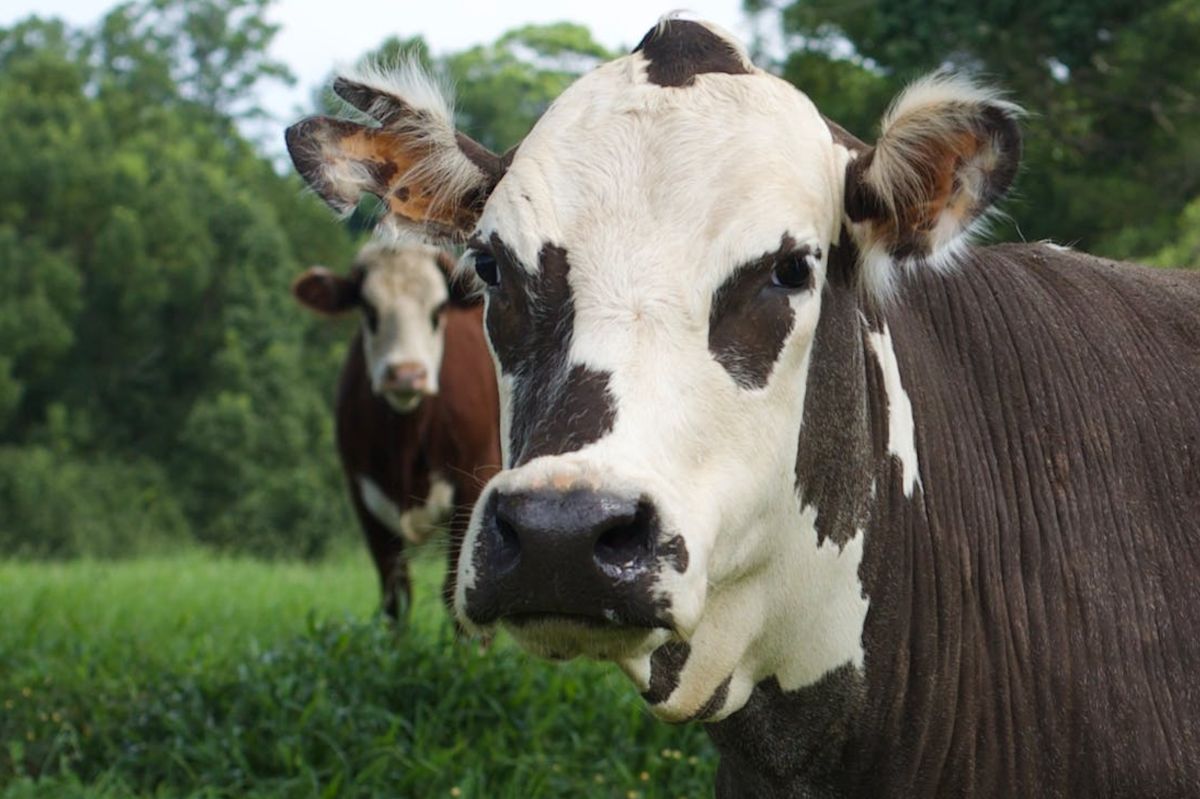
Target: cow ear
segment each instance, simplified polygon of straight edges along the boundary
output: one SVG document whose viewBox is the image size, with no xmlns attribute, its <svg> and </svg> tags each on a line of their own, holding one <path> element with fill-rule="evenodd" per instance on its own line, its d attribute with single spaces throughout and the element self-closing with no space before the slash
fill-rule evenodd
<svg viewBox="0 0 1200 799">
<path fill-rule="evenodd" d="M 428 239 L 460 239 L 473 228 L 490 193 L 503 174 L 502 159 L 454 128 L 449 100 L 437 82 L 413 62 L 389 73 L 373 69 L 336 79 L 332 88 L 343 100 L 377 122 L 378 126 L 328 117 L 309 117 L 286 130 L 287 149 L 297 169 L 308 185 L 338 213 L 351 213 L 364 193 L 381 198 L 387 220 L 403 228 L 413 228 Z"/>
<path fill-rule="evenodd" d="M 451 254 L 443 250 L 439 250 L 436 257 L 437 264 L 446 280 L 449 293 L 449 303 L 454 306 L 461 307 L 467 307 L 480 304 L 482 295 L 469 274 L 459 271 L 457 267 L 457 262 Z"/>
<path fill-rule="evenodd" d="M 886 295 L 899 263 L 940 265 L 952 261 L 955 251 L 1007 191 L 1016 175 L 1021 153 L 1020 108 L 999 98 L 997 92 L 983 88 L 966 78 L 937 73 L 911 85 L 895 101 L 884 118 L 879 141 L 849 163 L 846 174 L 845 210 L 851 232 L 863 255 L 864 280 Z"/>
<path fill-rule="evenodd" d="M 313 266 L 306 270 L 293 281 L 291 288 L 292 293 L 299 303 L 309 309 L 322 315 L 333 316 L 348 312 L 357 307 L 360 301 L 360 282 L 357 278 L 338 275 L 321 266 Z"/>
</svg>

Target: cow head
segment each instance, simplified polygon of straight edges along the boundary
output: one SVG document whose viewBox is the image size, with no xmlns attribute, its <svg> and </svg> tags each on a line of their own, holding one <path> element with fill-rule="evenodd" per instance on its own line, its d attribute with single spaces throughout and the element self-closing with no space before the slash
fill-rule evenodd
<svg viewBox="0 0 1200 799">
<path fill-rule="evenodd" d="M 310 267 L 293 282 L 292 293 L 303 306 L 325 315 L 339 315 L 357 310 L 361 313 L 364 353 L 373 392 L 402 414 L 415 410 L 424 397 L 436 395 L 444 342 L 442 323 L 447 304 L 465 301 L 463 289 L 452 278 L 453 260 L 444 252 L 428 245 L 373 242 L 360 249 L 349 275 L 343 277 L 321 266 Z"/>
<path fill-rule="evenodd" d="M 827 511 L 805 501 L 816 481 L 826 480 L 825 492 L 871 492 L 870 475 L 851 474 L 844 489 L 825 475 L 848 473 L 838 446 L 840 398 L 820 400 L 834 414 L 813 414 L 812 375 L 833 383 L 855 363 L 814 365 L 814 342 L 835 315 L 851 320 L 832 351 L 862 351 L 861 312 L 887 304 L 896 275 L 910 268 L 947 267 L 966 233 L 1010 183 L 1020 154 L 1014 107 L 966 81 L 935 77 L 915 85 L 895 102 L 875 147 L 867 147 L 825 120 L 804 93 L 752 65 L 741 47 L 711 25 L 673 19 L 654 28 L 631 55 L 591 71 L 556 100 L 509 160 L 491 155 L 454 130 L 444 103 L 430 102 L 410 73 L 390 82 L 375 75 L 339 80 L 336 91 L 381 124 L 365 128 L 330 119 L 309 119 L 288 131 L 293 158 L 308 182 L 336 207 L 364 190 L 385 198 L 397 223 L 470 240 L 469 262 L 486 290 L 486 328 L 500 384 L 504 465 L 476 507 L 459 566 L 457 609 L 467 626 L 504 625 L 526 649 L 552 658 L 585 655 L 618 661 L 663 719 L 719 719 L 742 706 L 756 682 L 772 675 L 785 687 L 809 684 L 838 666 L 863 664 L 862 631 L 868 604 L 857 573 L 863 551 L 862 514 L 840 514 L 847 531 L 822 533 L 816 516 Z M 846 401 L 845 414 L 866 403 L 861 396 Z"/>
</svg>

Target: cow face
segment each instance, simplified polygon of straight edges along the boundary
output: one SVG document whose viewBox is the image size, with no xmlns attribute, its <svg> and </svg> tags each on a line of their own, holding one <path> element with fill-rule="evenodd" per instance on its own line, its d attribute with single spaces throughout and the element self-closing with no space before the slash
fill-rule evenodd
<svg viewBox="0 0 1200 799">
<path fill-rule="evenodd" d="M 322 314 L 333 315 L 359 310 L 362 318 L 362 337 L 365 358 L 373 392 L 402 414 L 415 410 L 424 397 L 436 395 L 444 343 L 442 320 L 451 296 L 448 270 L 452 264 L 440 250 L 424 245 L 399 246 L 375 242 L 360 249 L 350 276 L 339 276 L 319 266 L 308 269 L 293 283 L 293 293 L 303 305 Z"/>
<path fill-rule="evenodd" d="M 773 675 L 786 688 L 810 684 L 838 666 L 863 664 L 862 631 L 868 604 L 857 575 L 864 539 L 859 529 L 834 539 L 817 534 L 817 508 L 803 503 L 797 444 L 831 432 L 803 427 L 817 330 L 827 309 L 884 303 L 892 279 L 867 273 L 938 263 L 1011 180 L 1016 158 L 1011 108 L 964 82 L 929 80 L 898 101 L 875 148 L 867 148 L 826 122 L 803 93 L 751 65 L 740 46 L 704 24 L 673 20 L 651 31 L 631 56 L 593 70 L 559 97 L 510 159 L 492 156 L 454 130 L 441 107 L 410 85 L 361 76 L 334 84 L 344 98 L 382 123 L 380 128 L 349 128 L 339 120 L 308 119 L 288 131 L 292 156 L 309 183 L 335 207 L 345 206 L 364 189 L 387 199 L 395 223 L 470 239 L 468 261 L 486 290 L 486 329 L 498 372 L 505 471 L 492 480 L 476 508 L 459 563 L 457 610 L 467 626 L 504 625 L 526 649 L 554 659 L 582 655 L 615 660 L 637 684 L 656 713 L 669 720 L 721 718 L 742 706 L 756 682 Z M 858 276 L 831 283 L 830 254 L 835 246 L 854 249 Z M 415 141 L 426 143 L 426 155 L 414 161 Z"/>
</svg>

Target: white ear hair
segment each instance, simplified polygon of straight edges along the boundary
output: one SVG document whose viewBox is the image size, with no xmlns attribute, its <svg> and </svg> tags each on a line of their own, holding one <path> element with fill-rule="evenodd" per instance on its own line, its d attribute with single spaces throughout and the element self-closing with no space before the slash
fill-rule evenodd
<svg viewBox="0 0 1200 799">
<path fill-rule="evenodd" d="M 1023 111 L 998 92 L 964 76 L 936 73 L 912 83 L 895 100 L 884 117 L 879 140 L 874 147 L 858 157 L 847 170 L 847 214 L 862 254 L 861 279 L 868 294 L 880 300 L 892 296 L 899 269 L 918 267 L 949 268 L 958 262 L 962 251 L 995 211 L 994 203 L 1009 189 L 1020 159 L 1020 135 L 1016 123 Z"/>
<path fill-rule="evenodd" d="M 391 133 L 404 136 L 413 149 L 424 150 L 428 155 L 416 160 L 400 179 L 401 183 L 426 187 L 431 193 L 429 208 L 434 213 L 455 204 L 493 178 L 463 151 L 455 124 L 453 91 L 448 81 L 433 75 L 415 56 L 409 55 L 390 65 L 377 60 L 343 72 L 335 80 L 335 91 L 345 100 L 380 123 Z M 365 102 L 357 102 L 346 95 L 359 89 L 353 87 L 367 89 Z"/>
</svg>

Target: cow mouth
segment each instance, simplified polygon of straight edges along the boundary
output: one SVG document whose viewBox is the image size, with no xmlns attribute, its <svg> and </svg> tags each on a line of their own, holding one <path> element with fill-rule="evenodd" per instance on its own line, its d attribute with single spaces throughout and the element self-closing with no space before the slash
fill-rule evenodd
<svg viewBox="0 0 1200 799">
<path fill-rule="evenodd" d="M 671 626 L 663 620 L 625 620 L 616 615 L 598 616 L 569 613 L 522 613 L 503 617 L 500 622 L 522 648 L 534 655 L 552 660 L 567 660 L 579 656 L 600 660 L 618 660 L 629 656 L 631 652 L 643 649 L 649 641 L 669 634 Z"/>
<path fill-rule="evenodd" d="M 383 398 L 394 410 L 400 413 L 409 413 L 417 409 L 425 397 L 430 395 L 422 391 L 412 390 L 390 389 L 384 388 L 382 392 Z"/>
<path fill-rule="evenodd" d="M 517 613 L 500 619 L 504 624 L 518 628 L 534 624 L 551 625 L 555 624 L 576 625 L 595 630 L 615 630 L 626 631 L 639 629 L 648 631 L 656 629 L 672 629 L 668 621 L 657 619 L 626 619 L 615 611 L 608 611 L 600 615 L 588 615 L 576 613 L 538 612 Z"/>
</svg>

